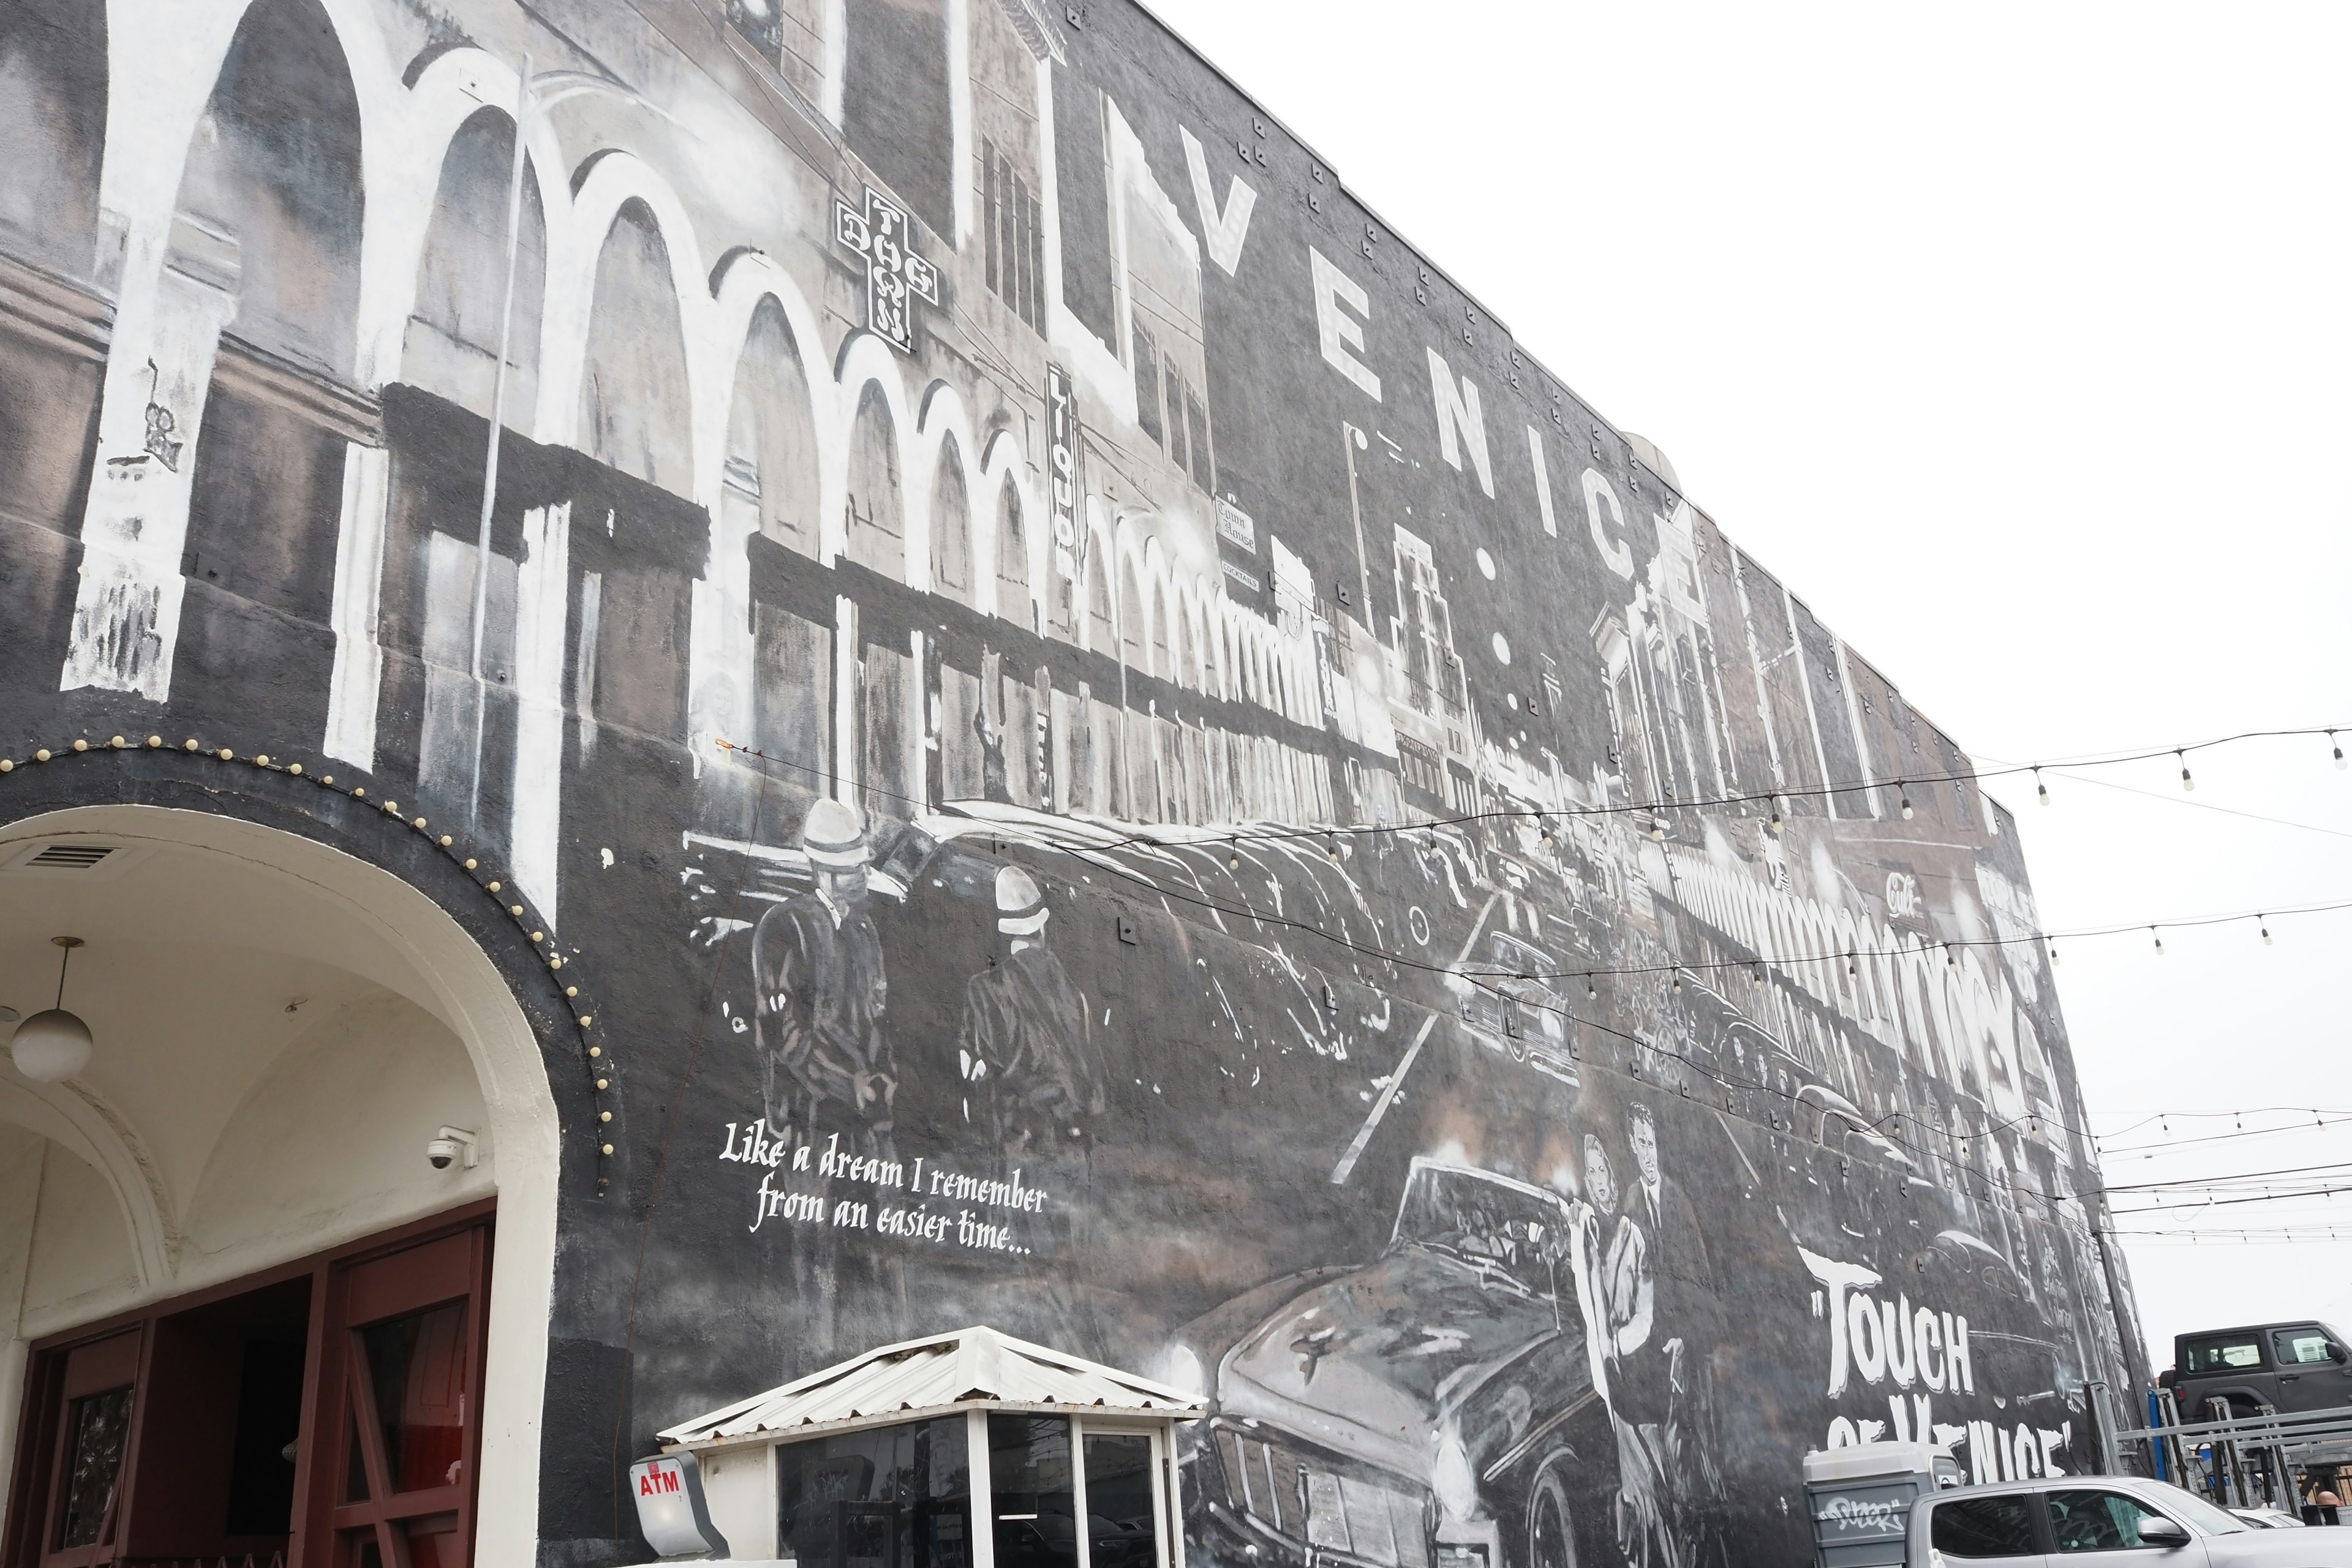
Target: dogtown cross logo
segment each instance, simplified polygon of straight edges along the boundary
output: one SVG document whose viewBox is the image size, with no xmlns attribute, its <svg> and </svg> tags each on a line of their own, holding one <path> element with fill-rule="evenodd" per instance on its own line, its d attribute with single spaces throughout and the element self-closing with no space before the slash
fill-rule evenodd
<svg viewBox="0 0 2352 1568">
<path fill-rule="evenodd" d="M 902 353 L 912 353 L 911 298 L 919 297 L 936 308 L 941 302 L 937 268 L 911 251 L 908 215 L 870 186 L 865 187 L 863 214 L 837 197 L 835 214 L 835 237 L 839 243 L 864 258 L 866 277 L 869 328 Z"/>
</svg>

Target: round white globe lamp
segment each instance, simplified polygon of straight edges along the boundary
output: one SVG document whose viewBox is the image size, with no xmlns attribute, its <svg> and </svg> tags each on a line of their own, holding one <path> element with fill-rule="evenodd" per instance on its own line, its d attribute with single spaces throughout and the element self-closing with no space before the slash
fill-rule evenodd
<svg viewBox="0 0 2352 1568">
<path fill-rule="evenodd" d="M 61 1082 L 79 1075 L 87 1067 L 93 1054 L 93 1037 L 85 1020 L 62 1006 L 65 974 L 71 950 L 83 944 L 81 939 L 61 936 L 51 939 L 62 950 L 58 1005 L 28 1016 L 17 1027 L 10 1043 L 15 1068 L 27 1079 L 43 1083 Z"/>
</svg>

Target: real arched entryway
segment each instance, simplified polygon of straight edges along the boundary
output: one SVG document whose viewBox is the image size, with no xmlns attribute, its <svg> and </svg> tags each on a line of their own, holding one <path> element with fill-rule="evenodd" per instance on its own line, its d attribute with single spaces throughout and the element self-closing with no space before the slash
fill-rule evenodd
<svg viewBox="0 0 2352 1568">
<path fill-rule="evenodd" d="M 319 842 L 236 818 L 150 806 L 99 805 L 33 816 L 0 829 L 0 1002 L 26 1014 L 55 999 L 58 935 L 78 936 L 64 1001 L 92 1026 L 96 1052 L 85 1071 L 59 1085 L 29 1081 L 0 1053 L 0 1456 L 12 1462 L 0 1553 L 9 1564 L 50 1561 L 70 1533 L 94 1563 L 281 1549 L 290 1563 L 521 1562 L 534 1559 L 558 1161 L 557 1116 L 537 1037 L 500 970 L 447 911 L 410 882 Z M 447 1128 L 474 1136 L 479 1162 L 435 1167 L 426 1146 Z M 77 1443 L 92 1453 L 114 1484 L 72 1487 Z"/>
</svg>

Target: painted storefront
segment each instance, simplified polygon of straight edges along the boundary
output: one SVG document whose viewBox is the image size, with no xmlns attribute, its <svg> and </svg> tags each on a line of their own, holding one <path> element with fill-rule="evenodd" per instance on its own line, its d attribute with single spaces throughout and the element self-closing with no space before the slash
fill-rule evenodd
<svg viewBox="0 0 2352 1568">
<path fill-rule="evenodd" d="M 1187 1554 L 1230 1567 L 1322 1556 L 1382 1568 L 1801 1562 L 1801 1454 L 1879 1436 L 1951 1441 L 1983 1477 L 2082 1468 L 2087 1380 L 2131 1388 L 2145 1373 L 2123 1266 L 2100 1247 L 2096 1169 L 2015 827 L 1954 743 L 1679 493 L 1666 460 L 1593 412 L 1283 129 L 1139 9 L 1115 0 L 679 0 L 641 6 L 347 0 L 9 0 L 0 25 L 0 821 L 137 835 L 136 807 L 246 822 L 388 874 L 457 923 L 506 987 L 543 1072 L 494 1158 L 499 1268 L 537 1283 L 545 1336 L 482 1442 L 481 1560 L 630 1561 L 623 1474 L 662 1426 L 883 1343 L 980 1322 L 1202 1394 L 1183 1453 Z M 170 1295 L 172 1244 L 116 1286 L 26 1310 L 18 1373 L 92 1318 Z M 114 1115 L 126 1214 L 169 1240 L 177 1200 Z M 106 1094 L 13 1088 L 89 1120 Z M 487 1345 L 494 1384 L 530 1318 Z"/>
</svg>

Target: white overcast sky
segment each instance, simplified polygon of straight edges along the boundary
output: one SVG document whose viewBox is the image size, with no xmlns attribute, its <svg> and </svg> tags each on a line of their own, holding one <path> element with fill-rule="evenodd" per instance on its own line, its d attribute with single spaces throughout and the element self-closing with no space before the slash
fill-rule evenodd
<svg viewBox="0 0 2352 1568">
<path fill-rule="evenodd" d="M 1510 326 L 1517 339 L 1614 423 L 1658 442 L 1699 504 L 1986 766 L 2352 720 L 2352 304 L 2350 6 L 2264 5 L 1888 5 L 1150 0 L 1154 9 L 1318 153 L 1360 197 Z M 2267 949 L 2251 921 L 2203 931 L 2061 942 L 2060 993 L 2095 1127 L 2105 1134 L 2167 1111 L 2173 1140 L 2236 1128 L 2212 1112 L 2275 1105 L 2352 1111 L 2352 913 L 2273 920 Z M 2193 796 L 2170 762 L 2053 781 L 2053 807 L 2038 811 L 2031 783 L 1994 788 L 2020 815 L 2044 925 L 2060 929 L 2352 900 L 2352 779 L 2315 739 L 2252 742 L 2196 756 Z M 2119 1222 L 2213 1231 L 2344 1219 L 2341 1244 L 2128 1243 L 2155 1366 L 2168 1365 L 2175 1331 L 2308 1314 L 2352 1330 L 2352 1191 L 2333 1197 Z M 2111 1184 L 2352 1162 L 2351 1119 L 2342 1126 L 2109 1157 Z M 2154 1121 L 2110 1144 L 2164 1141 Z"/>
</svg>

